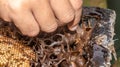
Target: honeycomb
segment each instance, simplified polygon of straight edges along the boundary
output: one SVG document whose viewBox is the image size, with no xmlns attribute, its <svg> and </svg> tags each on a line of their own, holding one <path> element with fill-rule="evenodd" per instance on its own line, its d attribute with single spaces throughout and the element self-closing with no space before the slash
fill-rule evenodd
<svg viewBox="0 0 120 67">
<path fill-rule="evenodd" d="M 38 36 L 34 37 L 29 37 L 21 34 L 21 32 L 17 29 L 13 23 L 9 23 L 2 20 L 0 20 L 0 67 L 97 67 L 101 66 L 106 67 L 110 67 L 111 65 L 110 61 L 112 60 L 112 53 L 117 60 L 114 45 L 114 39 L 113 41 L 114 34 L 114 30 L 115 12 L 112 10 L 108 9 L 104 9 L 96 7 L 83 7 L 83 11 L 81 20 L 78 27 L 75 31 L 69 31 L 66 25 L 58 28 L 55 32 L 49 33 L 41 32 Z"/>
</svg>

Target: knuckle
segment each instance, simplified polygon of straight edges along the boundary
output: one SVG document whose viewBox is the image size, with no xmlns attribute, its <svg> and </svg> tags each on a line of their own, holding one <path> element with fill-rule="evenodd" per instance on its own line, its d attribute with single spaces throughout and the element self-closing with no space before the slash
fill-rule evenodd
<svg viewBox="0 0 120 67">
<path fill-rule="evenodd" d="M 73 11 L 69 11 L 71 12 L 67 12 L 64 14 L 65 15 L 61 17 L 60 21 L 64 23 L 68 23 L 72 21 L 73 20 L 75 15 Z"/>
<path fill-rule="evenodd" d="M 43 29 L 42 30 L 48 33 L 53 32 L 57 29 L 57 24 L 58 23 L 47 26 Z"/>
<path fill-rule="evenodd" d="M 80 9 L 82 6 L 83 5 L 83 1 L 81 0 L 77 0 L 76 3 L 76 9 Z"/>
<path fill-rule="evenodd" d="M 83 0 L 76 0 L 76 4 L 80 6 L 82 6 L 83 2 Z"/>
<path fill-rule="evenodd" d="M 71 3 L 74 9 L 76 10 L 81 9 L 81 8 L 83 4 L 83 0 L 71 0 Z"/>
<path fill-rule="evenodd" d="M 9 8 L 11 12 L 17 12 L 22 11 L 27 8 L 25 7 L 28 7 L 28 3 L 22 0 L 20 1 L 21 0 L 17 1 L 17 0 L 13 2 L 10 2 L 9 4 Z"/>
</svg>

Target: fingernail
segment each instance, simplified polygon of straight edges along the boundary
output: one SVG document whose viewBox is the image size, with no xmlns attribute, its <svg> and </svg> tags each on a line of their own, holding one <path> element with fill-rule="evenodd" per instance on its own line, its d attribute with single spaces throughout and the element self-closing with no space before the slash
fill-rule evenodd
<svg viewBox="0 0 120 67">
<path fill-rule="evenodd" d="M 78 25 L 71 27 L 70 28 L 71 31 L 75 31 L 77 29 Z"/>
</svg>

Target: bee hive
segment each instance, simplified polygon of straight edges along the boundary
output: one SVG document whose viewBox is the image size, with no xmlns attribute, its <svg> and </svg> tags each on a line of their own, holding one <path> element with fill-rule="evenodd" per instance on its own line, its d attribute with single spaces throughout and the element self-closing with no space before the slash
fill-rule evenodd
<svg viewBox="0 0 120 67">
<path fill-rule="evenodd" d="M 105 67 L 109 67 L 111 66 L 110 62 L 112 59 L 112 53 L 115 59 L 117 59 L 114 47 L 114 39 L 113 41 L 114 33 L 114 26 L 115 18 L 116 16 L 114 11 L 109 9 L 105 9 L 96 7 L 83 7 L 82 16 L 81 20 L 78 27 L 75 31 L 69 31 L 67 27 L 68 26 L 59 27 L 55 32 L 49 33 L 42 32 L 37 36 L 32 38 L 27 36 L 22 35 L 16 27 L 12 23 L 8 23 L 2 20 L 0 20 L 0 67 L 97 67 L 101 66 Z"/>
</svg>

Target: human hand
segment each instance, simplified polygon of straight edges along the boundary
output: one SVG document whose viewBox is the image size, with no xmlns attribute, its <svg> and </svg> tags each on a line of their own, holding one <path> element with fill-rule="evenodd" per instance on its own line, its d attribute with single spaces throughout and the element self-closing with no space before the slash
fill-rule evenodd
<svg viewBox="0 0 120 67">
<path fill-rule="evenodd" d="M 32 36 L 36 36 L 40 31 L 40 30 L 50 33 L 48 32 L 52 32 L 55 31 L 58 26 L 61 25 L 68 24 L 68 26 L 70 30 L 74 30 L 77 26 L 78 23 L 80 19 L 81 13 L 82 7 L 81 9 L 82 4 L 82 0 L 0 0 L 0 18 L 1 18 L 6 21 L 10 22 L 14 22 L 14 23 L 20 30 L 24 35 Z"/>
</svg>

